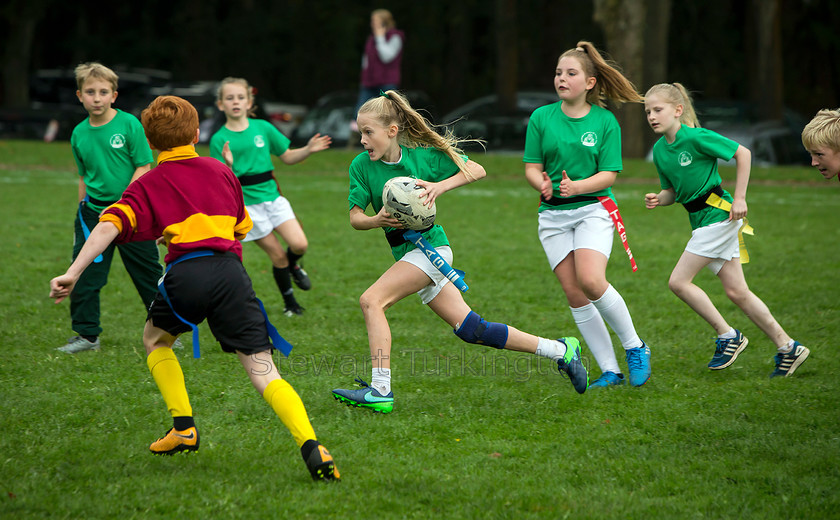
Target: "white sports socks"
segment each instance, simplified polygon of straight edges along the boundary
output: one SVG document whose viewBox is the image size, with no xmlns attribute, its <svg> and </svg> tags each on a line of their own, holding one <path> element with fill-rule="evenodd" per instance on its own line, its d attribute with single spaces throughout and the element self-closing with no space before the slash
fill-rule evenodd
<svg viewBox="0 0 840 520">
<path fill-rule="evenodd" d="M 610 284 L 606 291 L 598 300 L 592 301 L 592 303 L 606 322 L 611 327 L 618 337 L 625 349 L 637 348 L 642 346 L 643 342 L 636 333 L 631 316 L 625 302 L 616 289 Z"/>
<path fill-rule="evenodd" d="M 601 315 L 594 305 L 591 303 L 579 308 L 570 308 L 574 320 L 578 327 L 585 342 L 592 353 L 602 372 L 608 372 L 621 373 L 608 330 Z"/>
</svg>

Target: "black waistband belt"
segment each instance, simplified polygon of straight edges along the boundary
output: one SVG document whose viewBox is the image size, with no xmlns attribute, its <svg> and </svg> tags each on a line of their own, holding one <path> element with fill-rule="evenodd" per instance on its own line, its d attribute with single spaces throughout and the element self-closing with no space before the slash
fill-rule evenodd
<svg viewBox="0 0 840 520">
<path fill-rule="evenodd" d="M 581 202 L 595 202 L 599 200 L 596 196 L 582 195 L 583 196 L 564 197 L 560 197 L 552 196 L 549 200 L 542 199 L 543 202 L 549 205 L 554 206 L 561 206 Z"/>
<path fill-rule="evenodd" d="M 710 194 L 714 193 L 722 197 L 723 195 L 723 190 L 719 184 L 707 192 L 700 196 L 688 202 L 683 204 L 683 205 L 688 212 L 691 213 L 697 212 L 707 207 L 706 201 Z"/>
<path fill-rule="evenodd" d="M 273 179 L 273 171 L 269 171 L 261 173 L 253 174 L 246 174 L 238 178 L 241 186 L 247 186 L 259 184 L 269 181 Z"/>
<path fill-rule="evenodd" d="M 391 247 L 396 247 L 402 244 L 406 241 L 403 235 L 407 230 L 405 229 L 395 229 L 384 234 L 388 242 Z M 430 226 L 417 232 L 422 234 L 430 230 L 434 226 Z"/>
<path fill-rule="evenodd" d="M 112 201 L 108 201 L 97 199 L 93 197 L 88 194 L 87 196 L 88 202 L 89 202 L 94 205 L 98 206 L 107 207 L 119 201 L 116 200 Z"/>
</svg>

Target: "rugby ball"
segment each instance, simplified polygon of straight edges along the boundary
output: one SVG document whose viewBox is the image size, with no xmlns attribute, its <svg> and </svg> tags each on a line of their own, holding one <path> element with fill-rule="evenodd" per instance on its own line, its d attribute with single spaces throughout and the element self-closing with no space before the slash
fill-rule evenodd
<svg viewBox="0 0 840 520">
<path fill-rule="evenodd" d="M 415 183 L 415 179 L 403 176 L 389 179 L 383 188 L 382 199 L 384 208 L 407 229 L 416 230 L 423 230 L 433 225 L 436 214 L 436 208 L 434 203 L 429 207 L 424 204 L 424 200 L 419 197 L 423 189 Z"/>
</svg>

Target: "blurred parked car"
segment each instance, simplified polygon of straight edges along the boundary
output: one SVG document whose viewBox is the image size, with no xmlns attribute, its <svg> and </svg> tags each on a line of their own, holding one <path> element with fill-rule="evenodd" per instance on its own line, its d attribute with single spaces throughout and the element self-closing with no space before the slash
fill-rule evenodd
<svg viewBox="0 0 840 520">
<path fill-rule="evenodd" d="M 200 123 L 200 143 L 208 143 L 213 134 L 225 123 L 225 116 L 218 108 L 217 103 L 219 81 L 196 81 L 171 84 L 160 89 L 157 95 L 175 95 L 183 98 L 191 102 L 199 113 Z M 268 120 L 285 135 L 289 137 L 295 128 L 301 121 L 307 110 L 305 105 L 290 104 L 264 100 L 257 96 L 254 117 Z"/>
<path fill-rule="evenodd" d="M 63 110 L 82 107 L 76 95 L 78 88 L 75 78 L 75 72 L 73 68 L 65 69 L 41 69 L 34 72 L 30 78 L 30 103 L 32 109 L 42 109 Z M 113 68 L 119 77 L 118 96 L 113 106 L 138 116 L 142 110 L 155 96 L 154 89 L 169 83 L 172 77 L 169 72 L 155 69 L 135 68 L 128 69 L 122 68 Z"/>
<path fill-rule="evenodd" d="M 75 94 L 77 89 L 74 68 L 61 69 L 42 69 L 34 72 L 30 78 L 30 107 L 22 109 L 0 109 L 0 138 L 60 140 L 69 140 L 74 127 L 88 116 Z M 119 77 L 118 97 L 113 106 L 139 117 L 143 109 L 158 95 L 175 95 L 185 98 L 193 104 L 199 113 L 201 133 L 201 142 L 208 142 L 213 133 L 224 123 L 224 116 L 216 107 L 218 81 L 172 82 L 170 72 L 152 69 L 133 68 L 113 68 Z M 258 98 L 256 116 L 270 121 L 286 136 L 290 136 L 308 110 L 305 105 L 268 101 Z"/>
<path fill-rule="evenodd" d="M 780 121 L 765 121 L 749 125 L 733 125 L 710 127 L 708 128 L 748 148 L 751 153 L 751 161 L 753 166 L 799 165 L 806 166 L 810 164 L 810 156 L 801 144 L 801 131 L 795 131 L 787 125 Z M 719 165 L 735 166 L 736 162 L 733 158 L 728 161 L 718 160 Z M 653 161 L 652 148 L 645 157 L 649 161 Z"/>
<path fill-rule="evenodd" d="M 791 109 L 784 109 L 782 120 L 760 120 L 756 106 L 748 102 L 736 100 L 701 100 L 694 101 L 695 110 L 701 125 L 735 141 L 749 149 L 752 157 L 752 164 L 756 166 L 795 165 L 810 165 L 810 156 L 801 144 L 801 132 L 808 120 Z M 720 165 L 735 166 L 735 159 L 727 161 L 719 160 Z M 647 160 L 652 161 L 652 151 L 647 154 Z"/>
<path fill-rule="evenodd" d="M 254 117 L 258 119 L 264 119 L 270 122 L 287 137 L 291 139 L 295 129 L 300 123 L 308 111 L 305 105 L 274 102 L 262 102 L 258 100 Z M 209 143 L 210 138 L 224 125 L 226 119 L 224 113 L 217 108 L 214 101 L 213 105 L 205 110 L 205 116 L 200 115 L 200 143 Z"/>
<path fill-rule="evenodd" d="M 746 126 L 729 126 L 713 128 L 713 130 L 739 143 L 751 151 L 752 164 L 756 166 L 795 165 L 801 165 L 806 166 L 810 164 L 810 156 L 802 145 L 801 138 L 801 129 L 797 132 L 781 121 L 767 121 Z M 735 159 L 728 161 L 719 161 L 719 163 L 735 166 Z"/>
<path fill-rule="evenodd" d="M 311 137 L 317 133 L 331 136 L 334 146 L 346 146 L 351 139 L 357 143 L 358 135 L 351 131 L 350 123 L 355 119 L 355 107 L 358 96 L 358 91 L 338 91 L 322 96 L 309 111 L 294 131 L 291 138 L 293 146 L 304 146 Z M 403 91 L 413 108 L 423 111 L 428 119 L 434 120 L 434 107 L 428 95 L 421 91 Z"/>
<path fill-rule="evenodd" d="M 701 99 L 695 102 L 695 108 L 702 126 L 715 131 L 750 149 L 752 156 L 752 164 L 758 166 L 787 165 L 810 165 L 810 156 L 801 144 L 801 133 L 808 120 L 791 109 L 784 108 L 781 120 L 762 120 L 755 105 L 746 101 L 734 100 Z M 735 165 L 735 160 L 718 162 L 722 164 Z"/>
<path fill-rule="evenodd" d="M 73 68 L 64 69 L 39 69 L 30 76 L 30 107 L 18 109 L 0 109 L 0 137 L 7 138 L 57 140 L 69 140 L 73 128 L 88 115 L 76 96 L 77 87 Z M 114 68 L 119 76 L 118 96 L 114 107 L 138 116 L 142 110 L 154 97 L 151 92 L 154 87 L 167 84 L 171 75 L 167 72 L 153 69 L 134 69 Z"/>
<path fill-rule="evenodd" d="M 527 127 L 531 114 L 536 108 L 559 101 L 557 94 L 553 92 L 533 91 L 522 91 L 517 93 L 516 110 L 511 114 L 503 114 L 498 106 L 498 96 L 494 94 L 481 97 L 450 112 L 443 117 L 443 123 L 457 136 L 461 138 L 467 137 L 486 140 L 486 150 L 524 150 Z M 465 143 L 465 148 L 473 149 L 480 145 Z"/>
</svg>

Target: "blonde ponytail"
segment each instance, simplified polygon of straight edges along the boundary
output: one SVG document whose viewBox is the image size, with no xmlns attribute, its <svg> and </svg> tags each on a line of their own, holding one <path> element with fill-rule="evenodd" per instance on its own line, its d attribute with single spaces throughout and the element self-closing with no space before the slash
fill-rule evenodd
<svg viewBox="0 0 840 520">
<path fill-rule="evenodd" d="M 635 86 L 622 74 L 615 63 L 605 60 L 595 46 L 587 41 L 580 41 L 575 49 L 571 49 L 563 53 L 559 58 L 570 57 L 576 58 L 581 64 L 587 77 L 596 77 L 596 86 L 587 93 L 587 102 L 603 107 L 607 99 L 620 104 L 627 102 L 642 102 L 643 98 L 636 90 Z"/>
<path fill-rule="evenodd" d="M 410 105 L 407 99 L 401 94 L 395 90 L 390 90 L 365 102 L 359 109 L 359 113 L 372 113 L 384 127 L 395 123 L 398 127 L 399 143 L 411 148 L 419 146 L 432 147 L 446 154 L 458 167 L 471 182 L 477 179 L 469 169 L 463 157 L 463 152 L 459 147 L 460 143 L 469 142 L 483 142 L 475 139 L 459 139 L 447 128 L 442 135 L 434 130 L 435 126 Z"/>
</svg>

